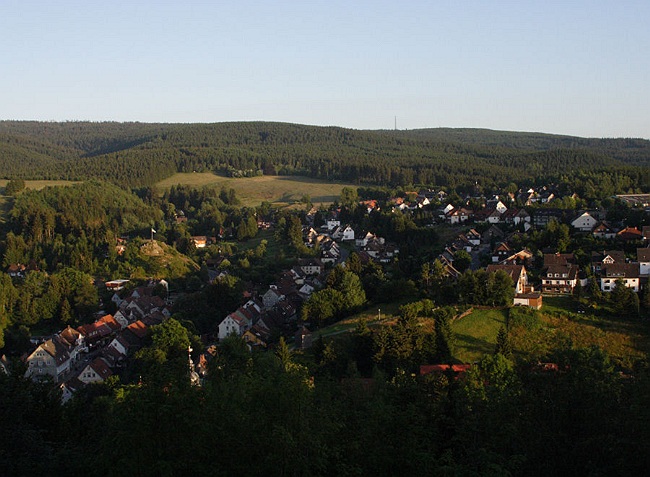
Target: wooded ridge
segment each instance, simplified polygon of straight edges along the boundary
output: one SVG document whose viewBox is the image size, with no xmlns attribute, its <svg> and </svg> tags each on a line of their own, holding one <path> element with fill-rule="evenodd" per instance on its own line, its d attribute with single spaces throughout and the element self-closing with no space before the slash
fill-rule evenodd
<svg viewBox="0 0 650 477">
<path fill-rule="evenodd" d="M 592 174 L 615 174 L 629 177 L 630 189 L 639 189 L 649 184 L 650 141 L 642 139 L 596 139 L 533 133 L 444 128 L 403 131 L 370 131 L 269 122 L 237 122 L 206 124 L 167 124 L 100 122 L 56 122 L 0 121 L 0 168 L 2 178 L 84 180 L 96 177 L 126 187 L 148 186 L 176 172 L 213 172 L 234 175 L 302 175 L 329 180 L 352 180 L 357 183 L 397 186 L 425 184 L 454 188 L 469 187 L 477 182 L 483 186 L 504 185 L 512 181 L 521 183 L 558 178 L 567 173 L 580 171 Z"/>
</svg>

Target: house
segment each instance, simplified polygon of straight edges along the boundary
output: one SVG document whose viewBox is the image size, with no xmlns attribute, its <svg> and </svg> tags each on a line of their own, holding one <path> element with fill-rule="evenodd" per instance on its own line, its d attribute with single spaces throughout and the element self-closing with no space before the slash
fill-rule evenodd
<svg viewBox="0 0 650 477">
<path fill-rule="evenodd" d="M 258 324 L 256 324 L 250 329 L 244 332 L 242 336 L 243 340 L 250 346 L 259 346 L 265 348 L 267 347 L 270 340 L 271 334 L 268 328 L 261 326 L 259 322 Z"/>
<path fill-rule="evenodd" d="M 113 374 L 107 362 L 102 357 L 97 357 L 82 370 L 77 377 L 78 380 L 85 384 L 104 382 Z"/>
<path fill-rule="evenodd" d="M 492 262 L 495 263 L 501 262 L 512 255 L 512 250 L 506 242 L 499 242 L 492 252 Z"/>
<path fill-rule="evenodd" d="M 582 285 L 587 283 L 579 279 L 579 269 L 575 262 L 575 257 L 571 254 L 544 254 L 544 269 L 542 273 L 542 293 L 553 294 L 570 294 L 578 284 Z"/>
<path fill-rule="evenodd" d="M 103 339 L 109 337 L 113 333 L 113 329 L 107 324 L 103 322 L 94 322 L 94 323 L 82 325 L 77 328 L 77 329 L 83 336 L 86 343 L 91 347 Z"/>
<path fill-rule="evenodd" d="M 115 280 L 107 281 L 105 284 L 106 289 L 109 291 L 115 292 L 123 290 L 125 288 L 126 284 L 130 282 L 130 280 L 126 279 L 117 279 L 119 280 Z"/>
<path fill-rule="evenodd" d="M 218 337 L 220 341 L 231 335 L 241 336 L 249 329 L 250 325 L 246 317 L 232 313 L 225 318 L 218 326 Z"/>
<path fill-rule="evenodd" d="M 646 247 L 647 248 L 637 248 L 637 261 L 639 264 L 639 274 L 642 276 L 646 276 L 650 275 L 650 248 Z"/>
<path fill-rule="evenodd" d="M 7 273 L 10 277 L 15 278 L 24 278 L 25 276 L 25 272 L 26 268 L 25 265 L 18 263 L 14 264 L 10 264 L 7 269 Z"/>
<path fill-rule="evenodd" d="M 519 203 L 525 206 L 529 206 L 536 202 L 537 202 L 538 198 L 537 193 L 533 189 L 529 189 L 520 193 L 516 198 Z"/>
<path fill-rule="evenodd" d="M 483 233 L 481 237 L 482 243 L 486 244 L 490 244 L 494 240 L 503 239 L 505 235 L 502 230 L 498 226 L 493 225 Z"/>
<path fill-rule="evenodd" d="M 338 227 L 340 227 L 341 223 L 340 220 L 336 219 L 328 219 L 325 224 L 328 231 L 329 232 L 331 232 Z"/>
<path fill-rule="evenodd" d="M 355 239 L 355 232 L 349 224 L 344 226 L 339 226 L 334 229 L 331 233 L 332 239 L 342 241 L 351 241 Z"/>
<path fill-rule="evenodd" d="M 506 205 L 497 197 L 495 198 L 487 201 L 486 204 L 486 208 L 489 209 L 494 209 L 498 211 L 500 215 L 504 213 L 508 210 Z"/>
<path fill-rule="evenodd" d="M 605 265 L 601 270 L 600 287 L 603 292 L 611 292 L 616 286 L 616 282 L 620 279 L 626 287 L 630 288 L 635 292 L 639 291 L 640 280 L 639 265 L 638 263 L 626 263 L 616 264 Z"/>
<path fill-rule="evenodd" d="M 234 334 L 238 336 L 241 336 L 255 324 L 262 315 L 263 305 L 255 300 L 250 300 L 235 311 L 227 316 L 218 326 L 218 339 L 223 340 L 228 336 Z"/>
<path fill-rule="evenodd" d="M 618 232 L 616 236 L 618 240 L 629 242 L 633 241 L 637 241 L 641 242 L 643 240 L 643 236 L 641 231 L 635 227 L 626 227 Z"/>
<path fill-rule="evenodd" d="M 192 236 L 191 238 L 196 248 L 204 248 L 208 245 L 208 240 L 207 236 Z"/>
<path fill-rule="evenodd" d="M 553 220 L 562 223 L 565 221 L 565 217 L 566 211 L 562 209 L 548 208 L 542 208 L 538 209 L 535 209 L 533 213 L 533 224 L 537 227 L 546 227 L 547 224 Z"/>
<path fill-rule="evenodd" d="M 542 191 L 538 196 L 538 201 L 543 204 L 547 203 L 551 201 L 555 198 L 555 194 L 553 192 L 549 191 Z"/>
<path fill-rule="evenodd" d="M 280 300 L 284 299 L 284 295 L 279 292 L 277 285 L 270 285 L 269 290 L 261 297 L 264 308 L 269 309 L 276 305 Z"/>
<path fill-rule="evenodd" d="M 359 204 L 365 206 L 366 208 L 367 213 L 371 213 L 374 210 L 380 210 L 379 206 L 378 205 L 378 201 L 373 199 L 373 200 L 360 201 Z"/>
<path fill-rule="evenodd" d="M 504 271 L 512 278 L 516 294 L 524 293 L 528 284 L 528 277 L 526 269 L 523 265 L 496 265 L 492 264 L 487 266 L 486 271 L 488 274 L 497 272 L 498 271 Z"/>
<path fill-rule="evenodd" d="M 300 259 L 298 264 L 300 268 L 305 275 L 319 275 L 323 270 L 323 264 L 320 259 L 314 258 L 308 259 Z"/>
<path fill-rule="evenodd" d="M 69 370 L 70 364 L 70 351 L 71 345 L 56 334 L 54 337 L 40 344 L 25 360 L 28 368 L 24 376 L 34 379 L 38 379 L 50 376 L 57 383 L 61 376 Z"/>
<path fill-rule="evenodd" d="M 325 264 L 329 263 L 332 264 L 336 263 L 340 260 L 341 256 L 341 252 L 338 243 L 327 237 L 320 242 L 321 257 L 320 258 L 322 263 Z"/>
<path fill-rule="evenodd" d="M 603 266 L 610 265 L 616 263 L 620 264 L 622 263 L 626 263 L 625 255 L 623 251 L 615 250 L 609 250 L 611 251 L 596 252 L 592 252 L 591 260 L 592 262 L 592 271 L 599 274 Z"/>
<path fill-rule="evenodd" d="M 368 242 L 376 237 L 376 235 L 371 232 L 363 232 L 360 234 L 355 239 L 355 245 L 358 247 L 362 247 L 366 246 Z"/>
<path fill-rule="evenodd" d="M 514 265 L 525 265 L 530 266 L 531 262 L 532 264 L 533 255 L 528 249 L 523 249 L 518 252 L 514 253 L 510 255 L 506 258 L 499 262 L 500 264 L 509 265 L 507 264 Z"/>
<path fill-rule="evenodd" d="M 607 221 L 599 221 L 594 228 L 592 232 L 593 236 L 597 238 L 604 239 L 612 239 L 616 237 L 616 232 Z"/>
<path fill-rule="evenodd" d="M 73 397 L 76 392 L 85 385 L 75 377 L 59 384 L 59 388 L 61 392 L 61 404 L 65 404 Z"/>
<path fill-rule="evenodd" d="M 464 234 L 467 239 L 472 245 L 476 247 L 480 245 L 481 241 L 481 235 L 474 229 L 469 229 L 471 230 Z"/>
<path fill-rule="evenodd" d="M 302 230 L 303 237 L 303 241 L 305 245 L 311 247 L 315 243 L 316 239 L 319 235 L 317 231 L 314 228 L 310 226 L 305 226 Z"/>
<path fill-rule="evenodd" d="M 453 208 L 450 212 L 446 214 L 447 220 L 450 224 L 456 224 L 465 222 L 469 220 L 472 215 L 473 217 L 473 212 L 468 209 L 464 208 Z"/>
<path fill-rule="evenodd" d="M 80 353 L 88 351 L 88 349 L 85 345 L 84 338 L 82 334 L 73 328 L 68 325 L 64 330 L 59 333 L 59 337 L 65 341 L 68 345 L 68 349 L 70 356 L 71 364 L 77 361 L 81 358 Z"/>
<path fill-rule="evenodd" d="M 598 223 L 598 221 L 590 212 L 586 211 L 570 222 L 573 227 L 580 231 L 587 232 L 591 232 Z"/>
</svg>

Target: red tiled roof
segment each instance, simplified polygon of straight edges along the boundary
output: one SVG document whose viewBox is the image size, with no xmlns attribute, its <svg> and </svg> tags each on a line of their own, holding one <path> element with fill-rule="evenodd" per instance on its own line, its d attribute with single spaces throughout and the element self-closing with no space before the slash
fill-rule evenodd
<svg viewBox="0 0 650 477">
<path fill-rule="evenodd" d="M 423 376 L 434 372 L 438 373 L 442 373 L 449 370 L 459 374 L 459 377 L 471 368 L 472 364 L 456 364 L 452 365 L 444 364 L 438 364 L 434 365 L 420 365 L 420 375 Z"/>
</svg>

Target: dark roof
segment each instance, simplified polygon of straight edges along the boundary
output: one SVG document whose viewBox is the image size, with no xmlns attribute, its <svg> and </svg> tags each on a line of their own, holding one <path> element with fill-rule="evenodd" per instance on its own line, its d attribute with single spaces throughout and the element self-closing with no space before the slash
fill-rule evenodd
<svg viewBox="0 0 650 477">
<path fill-rule="evenodd" d="M 650 261 L 650 247 L 646 248 L 638 248 L 637 251 L 637 260 L 640 262 L 645 262 Z"/>
<path fill-rule="evenodd" d="M 544 266 L 555 265 L 565 265 L 571 263 L 575 263 L 575 258 L 573 253 L 568 253 L 564 254 L 558 253 L 553 254 L 544 254 Z"/>
<path fill-rule="evenodd" d="M 603 277 L 612 278 L 638 278 L 640 272 L 638 263 L 628 263 L 620 264 L 616 263 L 614 264 L 608 264 L 602 268 L 601 273 Z"/>
</svg>

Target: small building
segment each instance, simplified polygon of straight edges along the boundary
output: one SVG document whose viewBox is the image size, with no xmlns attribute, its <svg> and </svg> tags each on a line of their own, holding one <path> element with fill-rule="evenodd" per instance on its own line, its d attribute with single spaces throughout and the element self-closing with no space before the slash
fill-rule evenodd
<svg viewBox="0 0 650 477">
<path fill-rule="evenodd" d="M 301 349 L 309 349 L 312 345 L 312 334 L 305 326 L 301 326 L 295 333 L 295 344 L 296 348 Z"/>
<path fill-rule="evenodd" d="M 513 302 L 515 306 L 525 306 L 540 310 L 542 308 L 543 302 L 543 298 L 541 292 L 531 292 L 527 293 L 516 294 L 514 298 Z"/>
</svg>

